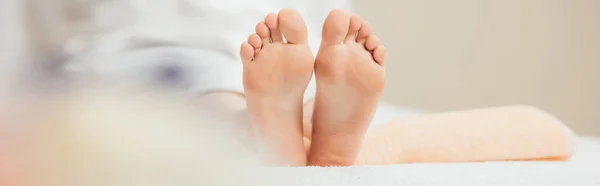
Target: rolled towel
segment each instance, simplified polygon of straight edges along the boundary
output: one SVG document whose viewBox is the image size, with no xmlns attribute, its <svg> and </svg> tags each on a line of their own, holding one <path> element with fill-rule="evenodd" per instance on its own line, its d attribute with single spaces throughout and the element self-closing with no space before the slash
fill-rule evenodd
<svg viewBox="0 0 600 186">
<path fill-rule="evenodd" d="M 509 106 L 505 107 L 449 112 L 438 114 L 415 116 L 395 121 L 379 126 L 367 134 L 363 147 L 357 161 L 359 165 L 416 163 L 451 162 L 507 161 L 529 160 L 567 160 L 575 153 L 574 133 L 560 121 L 549 114 L 531 106 Z"/>
</svg>

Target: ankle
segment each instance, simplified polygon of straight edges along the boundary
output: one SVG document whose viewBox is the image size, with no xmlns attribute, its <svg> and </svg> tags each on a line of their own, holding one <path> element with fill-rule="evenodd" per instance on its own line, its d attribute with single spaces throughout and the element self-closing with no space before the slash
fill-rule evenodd
<svg viewBox="0 0 600 186">
<path fill-rule="evenodd" d="M 350 166 L 354 164 L 362 146 L 363 135 L 328 135 L 324 136 L 321 134 L 313 133 L 313 138 L 308 158 L 308 165 L 325 166 Z"/>
<path fill-rule="evenodd" d="M 289 135 L 285 137 L 287 138 L 262 136 L 262 142 L 263 148 L 262 153 L 271 154 L 274 156 L 270 158 L 272 162 L 269 163 L 281 166 L 306 166 L 307 162 L 307 157 L 306 150 L 304 146 L 303 138 L 298 139 L 296 136 L 289 136 Z"/>
<path fill-rule="evenodd" d="M 350 156 L 342 155 L 331 153 L 321 153 L 323 152 L 318 153 L 311 151 L 308 157 L 307 164 L 309 166 L 350 166 L 354 165 L 356 160 L 356 156 Z"/>
</svg>

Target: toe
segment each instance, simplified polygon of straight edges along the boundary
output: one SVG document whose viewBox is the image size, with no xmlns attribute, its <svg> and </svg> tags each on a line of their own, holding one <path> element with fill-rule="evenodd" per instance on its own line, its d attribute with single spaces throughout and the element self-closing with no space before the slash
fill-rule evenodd
<svg viewBox="0 0 600 186">
<path fill-rule="evenodd" d="M 247 40 L 249 44 L 253 47 L 255 55 L 261 48 L 262 46 L 262 41 L 259 35 L 257 34 L 253 34 L 249 36 L 248 40 Z"/>
<path fill-rule="evenodd" d="M 345 43 L 356 43 L 357 33 L 361 27 L 364 21 L 361 16 L 352 16 L 350 19 L 349 29 L 345 39 Z"/>
<path fill-rule="evenodd" d="M 387 54 L 387 50 L 385 46 L 379 46 L 374 50 L 373 54 L 373 58 L 378 64 L 383 65 L 384 65 L 386 58 Z"/>
<path fill-rule="evenodd" d="M 254 57 L 254 49 L 252 45 L 246 42 L 243 42 L 240 49 L 240 56 L 243 63 L 246 64 L 252 61 Z"/>
<path fill-rule="evenodd" d="M 295 10 L 290 8 L 286 8 L 281 10 L 279 14 L 279 27 L 283 35 L 288 43 L 295 44 L 302 44 L 307 43 L 308 38 L 307 33 L 307 29 L 303 19 L 301 15 Z"/>
<path fill-rule="evenodd" d="M 283 42 L 283 37 L 279 28 L 279 26 L 278 15 L 274 13 L 269 13 L 265 18 L 265 22 L 270 32 L 271 41 L 274 42 Z"/>
<path fill-rule="evenodd" d="M 265 23 L 264 21 L 257 24 L 255 30 L 256 30 L 256 34 L 260 37 L 262 41 L 262 45 L 264 45 L 270 43 L 270 33 L 269 29 Z"/>
<path fill-rule="evenodd" d="M 350 19 L 348 13 L 340 9 L 334 9 L 328 15 L 323 26 L 322 37 L 322 44 L 329 45 L 341 44 L 344 40 L 348 32 Z"/>
<path fill-rule="evenodd" d="M 380 45 L 380 41 L 378 37 L 374 35 L 372 35 L 368 37 L 366 41 L 365 46 L 367 50 L 372 51 L 378 46 Z"/>
<path fill-rule="evenodd" d="M 358 43 L 364 44 L 370 35 L 372 35 L 372 31 L 373 29 L 371 24 L 367 22 L 364 22 L 359 30 L 357 35 L 357 39 L 356 39 Z"/>
</svg>

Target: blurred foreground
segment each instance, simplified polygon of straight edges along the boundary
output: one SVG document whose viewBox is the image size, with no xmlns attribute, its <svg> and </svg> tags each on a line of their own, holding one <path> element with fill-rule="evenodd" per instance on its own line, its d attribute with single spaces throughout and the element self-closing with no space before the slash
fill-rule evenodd
<svg viewBox="0 0 600 186">
<path fill-rule="evenodd" d="M 246 151 L 231 134 L 231 121 L 224 120 L 206 108 L 211 106 L 198 101 L 192 101 L 163 90 L 155 89 L 151 91 L 137 87 L 122 87 L 108 86 L 97 81 L 75 82 L 53 75 L 57 79 L 48 78 L 16 83 L 1 95 L 0 138 L 0 186 L 103 186 L 107 185 L 118 186 L 199 185 L 264 185 L 257 156 Z M 51 87 L 39 86 L 48 84 L 56 85 Z"/>
</svg>

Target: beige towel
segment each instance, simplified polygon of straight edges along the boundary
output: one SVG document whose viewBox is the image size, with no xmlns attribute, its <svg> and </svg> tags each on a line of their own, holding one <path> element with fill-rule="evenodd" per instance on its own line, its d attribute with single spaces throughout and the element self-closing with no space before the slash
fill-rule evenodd
<svg viewBox="0 0 600 186">
<path fill-rule="evenodd" d="M 511 106 L 506 107 L 461 111 L 429 115 L 416 116 L 399 120 L 377 127 L 366 136 L 365 144 L 358 159 L 358 164 L 390 164 L 436 162 L 469 162 L 515 160 L 568 160 L 573 154 L 575 150 L 574 135 L 563 123 L 547 113 L 529 106 Z"/>
</svg>

